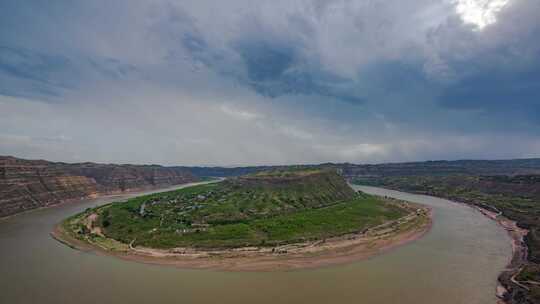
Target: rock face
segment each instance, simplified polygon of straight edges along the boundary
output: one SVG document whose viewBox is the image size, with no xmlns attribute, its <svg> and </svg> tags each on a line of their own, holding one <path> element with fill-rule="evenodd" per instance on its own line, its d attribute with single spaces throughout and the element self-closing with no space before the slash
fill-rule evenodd
<svg viewBox="0 0 540 304">
<path fill-rule="evenodd" d="M 154 165 L 124 165 L 85 163 L 73 164 L 50 162 L 42 160 L 29 160 L 0 156 L 0 218 L 32 209 L 54 205 L 65 201 L 90 197 L 102 194 L 163 187 L 197 181 L 197 178 L 188 171 L 180 168 L 171 168 Z"/>
</svg>

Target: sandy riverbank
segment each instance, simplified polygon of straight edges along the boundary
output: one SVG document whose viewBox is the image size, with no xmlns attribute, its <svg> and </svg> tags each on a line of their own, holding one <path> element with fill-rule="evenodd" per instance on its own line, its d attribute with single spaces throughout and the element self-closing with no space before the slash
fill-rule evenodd
<svg viewBox="0 0 540 304">
<path fill-rule="evenodd" d="M 274 247 L 250 247 L 216 250 L 198 250 L 191 248 L 177 248 L 166 250 L 136 247 L 109 239 L 102 239 L 98 242 L 89 242 L 75 238 L 59 224 L 51 234 L 57 240 L 73 248 L 85 251 L 90 251 L 131 261 L 193 269 L 213 269 L 229 271 L 274 271 L 313 268 L 346 263 L 365 259 L 385 252 L 418 239 L 428 232 L 432 225 L 432 210 L 425 207 L 419 207 L 420 212 L 414 212 L 396 221 L 386 223 L 377 227 L 373 227 L 363 233 L 355 233 L 313 242 L 299 243 Z"/>
<path fill-rule="evenodd" d="M 524 237 L 528 234 L 528 230 L 524 229 L 518 227 L 516 222 L 502 216 L 500 212 L 498 213 L 476 206 L 472 207 L 475 208 L 487 217 L 498 223 L 502 227 L 506 230 L 511 239 L 512 255 L 508 262 L 506 269 L 499 275 L 499 283 L 496 290 L 496 296 L 500 299 L 499 303 L 504 303 L 503 301 L 508 291 L 506 287 L 502 285 L 511 283 L 527 290 L 529 289 L 515 279 L 527 261 L 528 248 L 524 241 Z"/>
</svg>

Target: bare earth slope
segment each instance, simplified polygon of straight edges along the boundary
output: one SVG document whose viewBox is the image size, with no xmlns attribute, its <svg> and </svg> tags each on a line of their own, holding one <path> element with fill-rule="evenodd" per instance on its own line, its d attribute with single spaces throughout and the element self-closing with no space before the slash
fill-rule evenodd
<svg viewBox="0 0 540 304">
<path fill-rule="evenodd" d="M 145 166 L 139 165 L 122 165 L 87 163 L 72 164 L 52 162 L 41 160 L 27 160 L 6 156 L 0 156 L 0 218 L 36 208 L 45 207 L 71 200 L 85 198 L 101 194 L 162 187 L 196 181 L 199 180 L 186 170 L 177 168 L 170 168 L 154 165 Z"/>
</svg>

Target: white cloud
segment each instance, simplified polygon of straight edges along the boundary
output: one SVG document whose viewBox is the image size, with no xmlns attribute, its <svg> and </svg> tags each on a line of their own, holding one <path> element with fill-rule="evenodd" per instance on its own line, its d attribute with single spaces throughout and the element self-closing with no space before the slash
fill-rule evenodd
<svg viewBox="0 0 540 304">
<path fill-rule="evenodd" d="M 219 107 L 222 112 L 232 117 L 243 120 L 248 120 L 248 121 L 257 119 L 263 117 L 260 114 L 244 110 L 237 109 L 232 107 L 232 106 L 225 104 L 224 104 Z"/>
<path fill-rule="evenodd" d="M 310 140 L 314 138 L 314 135 L 309 132 L 290 125 L 279 125 L 278 130 L 286 136 L 287 136 L 303 140 Z"/>
<path fill-rule="evenodd" d="M 49 104 L 15 98 L 0 97 L 0 153 L 32 158 L 42 158 L 60 161 L 88 161 L 128 163 L 156 163 L 172 165 L 236 165 L 347 162 L 359 163 L 431 159 L 471 157 L 476 158 L 484 156 L 490 150 L 490 157 L 530 156 L 540 152 L 540 145 L 534 136 L 513 137 L 486 133 L 463 135 L 447 133 L 419 131 L 395 122 L 388 128 L 388 118 L 379 114 L 372 120 L 343 126 L 342 122 L 317 119 L 276 105 L 270 107 L 262 100 L 251 100 L 249 111 L 241 109 L 240 105 L 226 108 L 229 113 L 224 114 L 222 101 L 183 95 L 179 92 L 146 88 L 135 92 L 96 97 L 85 96 L 84 102 L 73 104 Z M 150 108 L 147 100 L 152 100 Z"/>
<path fill-rule="evenodd" d="M 478 30 L 481 30 L 497 21 L 497 15 L 511 0 L 454 0 L 456 6 L 456 10 L 464 22 L 471 24 L 477 27 Z"/>
</svg>

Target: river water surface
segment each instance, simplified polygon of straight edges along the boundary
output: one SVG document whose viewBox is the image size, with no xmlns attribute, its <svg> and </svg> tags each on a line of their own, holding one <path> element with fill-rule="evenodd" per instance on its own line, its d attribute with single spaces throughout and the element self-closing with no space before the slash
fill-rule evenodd
<svg viewBox="0 0 540 304">
<path fill-rule="evenodd" d="M 496 278 L 511 256 L 510 239 L 502 228 L 471 208 L 441 199 L 370 187 L 354 186 L 366 192 L 398 198 L 431 206 L 434 211 L 434 225 L 431 231 L 421 239 L 373 258 L 349 264 L 301 271 L 260 273 L 224 272 L 205 270 L 189 270 L 137 263 L 106 256 L 76 251 L 53 240 L 49 235 L 55 224 L 64 218 L 89 207 L 128 197 L 104 198 L 59 206 L 23 214 L 0 221 L 0 303 L 130 303 L 273 303 L 305 303 L 420 304 L 474 304 L 495 303 Z"/>
</svg>

